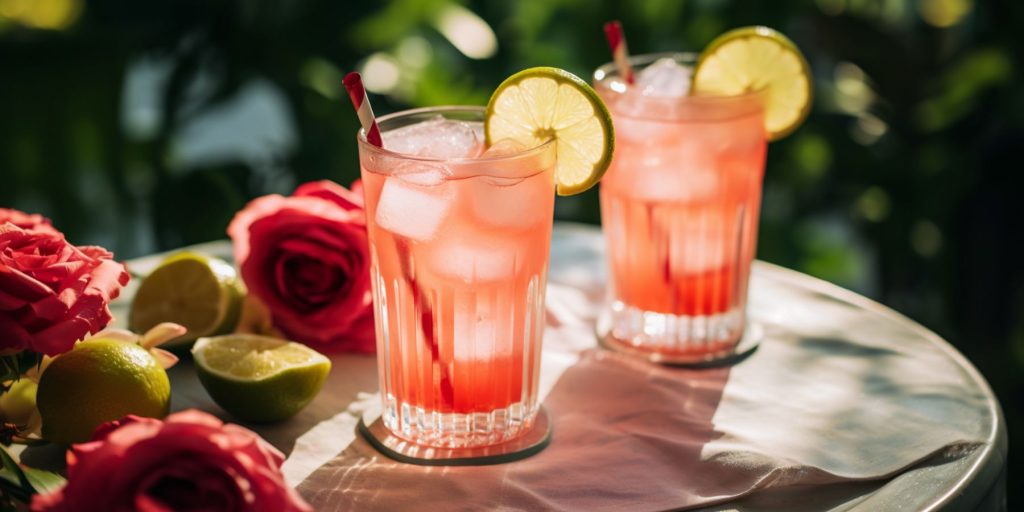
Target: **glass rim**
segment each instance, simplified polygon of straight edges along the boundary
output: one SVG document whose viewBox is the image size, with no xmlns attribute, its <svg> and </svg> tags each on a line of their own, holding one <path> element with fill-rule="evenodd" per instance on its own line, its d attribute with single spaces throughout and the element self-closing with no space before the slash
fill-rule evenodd
<svg viewBox="0 0 1024 512">
<path fill-rule="evenodd" d="M 670 103 L 689 103 L 713 105 L 756 100 L 763 103 L 762 98 L 766 91 L 762 90 L 756 90 L 733 95 L 719 95 L 707 94 L 695 95 L 687 94 L 679 97 L 663 96 L 643 96 L 648 101 Z M 694 66 L 698 60 L 699 54 L 692 52 L 656 52 L 630 56 L 628 60 L 634 69 L 639 69 L 647 66 L 662 58 L 670 58 L 682 64 Z M 626 90 L 618 90 L 610 86 L 608 78 L 619 77 L 619 71 L 613 60 L 596 68 L 592 76 L 594 88 L 611 94 L 620 95 L 624 94 Z"/>
<path fill-rule="evenodd" d="M 361 148 L 373 154 L 390 158 L 424 162 L 456 164 L 465 163 L 498 162 L 527 158 L 539 155 L 546 151 L 553 151 L 556 147 L 554 138 L 545 141 L 538 145 L 511 153 L 493 156 L 447 158 L 408 154 L 394 151 L 371 144 L 366 138 L 366 129 L 360 128 L 357 132 L 357 142 Z M 475 114 L 479 114 L 481 123 L 486 112 L 486 108 L 481 106 L 455 105 L 443 105 L 441 106 L 421 107 L 394 112 L 377 118 L 378 127 L 384 132 L 383 125 L 387 122 L 409 117 L 433 113 L 441 115 L 456 112 Z"/>
</svg>

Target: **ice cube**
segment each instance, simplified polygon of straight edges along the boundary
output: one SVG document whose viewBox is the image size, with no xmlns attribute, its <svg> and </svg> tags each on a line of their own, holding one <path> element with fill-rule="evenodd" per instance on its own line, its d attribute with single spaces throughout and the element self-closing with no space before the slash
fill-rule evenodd
<svg viewBox="0 0 1024 512">
<path fill-rule="evenodd" d="M 480 293 L 456 294 L 453 306 L 454 313 L 453 332 L 452 338 L 456 340 L 455 359 L 463 361 L 483 360 L 493 358 L 499 345 L 498 341 L 499 337 L 506 332 L 511 333 L 511 329 L 499 330 L 498 326 L 500 313 L 494 301 L 489 300 L 486 294 Z M 505 314 L 509 315 L 509 309 L 505 309 Z"/>
<path fill-rule="evenodd" d="M 722 193 L 725 184 L 712 156 L 698 151 L 687 153 L 653 149 L 644 153 L 640 164 L 629 168 L 622 178 L 629 181 L 623 183 L 630 195 L 642 200 L 681 203 L 713 200 L 715 196 Z"/>
<path fill-rule="evenodd" d="M 516 179 L 484 177 L 473 179 L 470 189 L 470 204 L 473 217 L 490 226 L 518 230 L 522 230 L 537 226 L 542 226 L 545 222 L 550 223 L 553 214 L 554 186 L 550 173 L 541 173 L 528 178 L 520 178 Z"/>
<path fill-rule="evenodd" d="M 522 175 L 514 176 L 494 176 L 495 171 L 501 172 L 507 170 L 520 170 L 511 165 L 503 162 L 504 166 L 497 163 L 485 162 L 480 162 L 480 165 L 473 166 L 472 175 L 483 176 L 483 181 L 499 186 L 507 187 L 515 185 L 523 181 L 524 177 Z M 480 156 L 481 159 L 492 158 L 498 158 L 515 154 L 529 149 L 524 145 L 512 139 L 502 139 L 489 146 Z"/>
<path fill-rule="evenodd" d="M 523 267 L 526 258 L 521 254 L 522 248 L 516 239 L 472 224 L 472 220 L 468 220 L 446 227 L 443 234 L 424 246 L 420 257 L 424 257 L 426 269 L 447 279 L 453 279 L 472 284 L 491 282 L 511 278 Z"/>
<path fill-rule="evenodd" d="M 659 224 L 669 226 L 669 242 L 670 260 L 673 272 L 681 274 L 695 274 L 719 269 L 726 265 L 731 256 L 735 255 L 735 223 L 730 221 L 726 211 L 718 209 L 689 209 L 685 211 L 664 211 L 665 217 L 658 218 Z"/>
<path fill-rule="evenodd" d="M 529 159 L 534 165 L 526 165 L 527 160 L 513 159 L 503 159 L 499 157 L 519 153 L 529 148 L 515 141 L 504 139 L 490 146 L 479 159 L 470 164 L 459 164 L 454 172 L 460 180 L 461 194 L 465 194 L 463 200 L 467 203 L 470 217 L 490 226 L 517 229 L 525 229 L 551 219 L 551 204 L 554 193 L 554 183 L 550 173 L 537 174 L 542 171 L 536 159 Z M 489 161 L 488 157 L 498 157 Z"/>
<path fill-rule="evenodd" d="M 691 81 L 692 68 L 681 65 L 671 58 L 661 58 L 639 72 L 637 76 L 637 84 L 644 96 L 669 97 L 680 97 L 688 94 Z"/>
<path fill-rule="evenodd" d="M 484 140 L 482 123 L 451 120 L 439 115 L 426 121 L 382 133 L 383 144 L 386 149 L 400 153 L 427 157 L 448 159 L 474 157 L 480 153 Z"/>
<path fill-rule="evenodd" d="M 444 221 L 453 202 L 454 189 L 452 184 L 444 180 L 444 171 L 440 168 L 418 164 L 420 171 L 411 170 L 386 178 L 377 204 L 375 220 L 378 226 L 391 232 L 420 242 L 430 240 Z"/>
<path fill-rule="evenodd" d="M 401 163 L 391 170 L 391 175 L 405 182 L 426 187 L 431 187 L 439 185 L 451 177 L 451 172 L 445 167 L 438 165 L 434 165 L 423 162 L 410 161 Z"/>
<path fill-rule="evenodd" d="M 616 142 L 623 142 L 628 144 L 630 148 L 639 147 L 653 147 L 657 148 L 674 144 L 678 141 L 680 136 L 678 126 L 658 120 L 658 114 L 663 115 L 665 111 L 651 112 L 650 102 L 645 105 L 640 105 L 643 101 L 638 99 L 636 109 L 628 111 L 629 116 L 615 119 L 615 132 Z M 621 148 L 616 147 L 617 155 Z"/>
<path fill-rule="evenodd" d="M 506 138 L 495 142 L 484 151 L 481 155 L 482 158 L 492 157 L 496 157 L 512 155 L 516 153 L 524 151 L 529 148 L 515 140 Z"/>
</svg>

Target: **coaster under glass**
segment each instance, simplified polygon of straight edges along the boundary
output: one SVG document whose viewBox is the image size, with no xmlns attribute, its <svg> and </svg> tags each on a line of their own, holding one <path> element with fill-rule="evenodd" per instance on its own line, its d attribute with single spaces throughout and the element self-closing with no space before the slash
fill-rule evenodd
<svg viewBox="0 0 1024 512">
<path fill-rule="evenodd" d="M 379 406 L 365 410 L 358 425 L 358 431 L 375 449 L 391 459 L 405 463 L 428 466 L 469 466 L 501 464 L 523 459 L 538 453 L 549 444 L 552 432 L 551 421 L 543 406 L 539 407 L 533 426 L 524 433 L 510 440 L 494 445 L 475 447 L 460 447 L 456 448 L 434 447 L 417 444 L 399 437 L 386 428 L 381 417 L 381 410 Z"/>
<path fill-rule="evenodd" d="M 669 366 L 700 368 L 728 366 L 743 360 L 754 352 L 760 344 L 764 336 L 764 328 L 756 322 L 747 322 L 741 337 L 735 344 L 723 350 L 693 353 L 682 353 L 662 352 L 628 342 L 613 336 L 613 323 L 611 312 L 606 308 L 598 319 L 596 327 L 596 335 L 601 345 L 608 349 L 647 359 L 652 362 Z"/>
</svg>

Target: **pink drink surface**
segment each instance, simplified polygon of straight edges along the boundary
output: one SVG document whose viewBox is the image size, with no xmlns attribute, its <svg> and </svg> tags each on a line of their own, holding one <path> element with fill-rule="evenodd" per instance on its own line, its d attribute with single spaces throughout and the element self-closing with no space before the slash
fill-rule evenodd
<svg viewBox="0 0 1024 512">
<path fill-rule="evenodd" d="M 610 107 L 616 127 L 616 151 L 612 165 L 600 185 L 602 220 L 607 241 L 614 299 L 624 307 L 681 317 L 706 317 L 744 310 L 751 261 L 754 257 L 766 145 L 761 109 L 734 105 L 719 110 L 713 103 L 687 105 L 688 98 L 665 98 L 649 99 L 632 90 L 621 93 L 597 87 Z M 647 347 L 656 350 L 718 350 L 734 341 L 719 336 L 718 343 Z"/>
<path fill-rule="evenodd" d="M 475 160 L 472 167 L 462 164 L 453 174 L 443 163 L 382 159 L 376 169 L 364 159 L 362 170 L 372 255 L 380 374 L 385 401 L 434 413 L 488 413 L 518 405 L 527 413 L 535 408 L 543 319 L 543 298 L 551 233 L 554 195 L 553 165 L 539 165 L 537 158 L 503 163 L 500 176 L 486 160 Z M 440 143 L 432 143 L 428 151 L 445 150 L 445 158 L 474 157 L 485 150 L 479 143 L 468 148 L 439 148 Z"/>
</svg>

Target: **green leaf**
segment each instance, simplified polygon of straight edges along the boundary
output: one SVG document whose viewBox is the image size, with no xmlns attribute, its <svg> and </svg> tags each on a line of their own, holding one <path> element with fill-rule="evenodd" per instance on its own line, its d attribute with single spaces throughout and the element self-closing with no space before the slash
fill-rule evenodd
<svg viewBox="0 0 1024 512">
<path fill-rule="evenodd" d="M 28 371 L 39 366 L 42 361 L 42 355 L 36 352 L 26 350 L 17 355 L 18 367 L 19 372 L 23 374 Z"/>
<path fill-rule="evenodd" d="M 42 494 L 47 494 L 60 488 L 66 483 L 66 479 L 59 474 L 48 471 L 27 467 L 22 467 L 23 472 L 35 493 Z"/>
<path fill-rule="evenodd" d="M 5 468 L 6 469 L 0 469 L 0 487 L 7 489 L 14 488 L 21 489 L 20 485 L 21 486 L 19 478 L 13 474 Z"/>
<path fill-rule="evenodd" d="M 28 351 L 24 351 L 17 354 L 0 356 L 0 382 L 19 380 L 24 373 L 40 364 L 42 360 L 42 356 L 36 352 Z"/>
<path fill-rule="evenodd" d="M 32 487 L 22 468 L 11 456 L 6 449 L 0 447 L 0 460 L 2 460 L 3 469 L 16 477 L 20 486 L 30 492 L 32 492 Z"/>
<path fill-rule="evenodd" d="M 20 373 L 18 370 L 18 355 L 9 355 L 0 357 L 0 382 L 3 382 L 16 380 L 20 377 Z"/>
<path fill-rule="evenodd" d="M 51 472 L 22 466 L 16 462 L 6 449 L 0 447 L 0 457 L 3 467 L 0 471 L 0 489 L 19 500 L 28 503 L 34 493 L 44 494 L 60 488 L 66 481 L 62 476 Z"/>
</svg>

